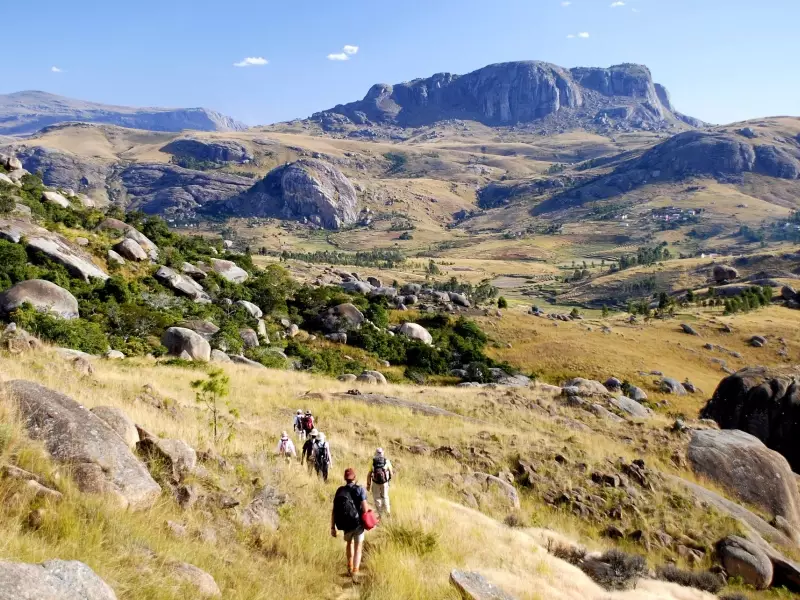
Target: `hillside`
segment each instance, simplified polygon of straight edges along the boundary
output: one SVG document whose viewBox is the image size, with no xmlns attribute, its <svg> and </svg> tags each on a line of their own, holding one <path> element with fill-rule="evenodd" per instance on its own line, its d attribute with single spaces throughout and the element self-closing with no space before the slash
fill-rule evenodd
<svg viewBox="0 0 800 600">
<path fill-rule="evenodd" d="M 187 129 L 205 131 L 233 131 L 245 129 L 246 126 L 225 115 L 203 108 L 141 108 L 107 105 L 64 97 L 40 91 L 21 91 L 0 96 L 0 135 L 21 135 L 32 134 L 48 126 L 66 122 L 102 123 L 137 129 L 157 131 L 179 131 Z"/>
<path fill-rule="evenodd" d="M 721 379 L 748 365 L 763 365 L 766 378 L 785 371 L 800 350 L 799 296 L 779 287 L 797 270 L 798 254 L 753 253 L 733 266 L 642 251 L 573 281 L 554 263 L 475 257 L 473 247 L 445 249 L 453 258 L 409 259 L 396 250 L 357 254 L 285 252 L 250 256 L 238 236 L 179 235 L 157 217 L 95 205 L 91 198 L 49 186 L 20 168 L 15 155 L 0 158 L 0 469 L 1 534 L 0 599 L 176 600 L 187 597 L 272 598 L 277 588 L 296 597 L 454 600 L 465 582 L 491 584 L 511 598 L 704 600 L 716 597 L 766 599 L 800 590 L 798 488 L 779 442 L 724 431 L 698 414 Z M 345 576 L 342 542 L 329 536 L 330 502 L 344 467 L 355 466 L 362 483 L 375 447 L 386 448 L 398 475 L 391 485 L 393 512 L 368 537 L 363 574 L 355 580 Z M 625 311 L 531 308 L 528 287 L 558 303 L 619 278 L 643 276 L 648 269 L 669 272 L 682 293 L 662 294 L 651 309 L 648 289 Z M 277 439 L 299 409 L 311 410 L 330 443 L 333 465 L 328 483 L 276 455 Z M 714 396 L 718 412 L 738 399 L 725 390 L 759 390 L 760 379 L 720 384 Z M 80 131 L 117 153 L 108 130 L 84 126 Z M 716 444 L 742 457 L 739 464 L 706 460 Z M 285 174 L 262 185 L 295 189 Z M 301 162 L 320 179 L 319 158 Z"/>
</svg>

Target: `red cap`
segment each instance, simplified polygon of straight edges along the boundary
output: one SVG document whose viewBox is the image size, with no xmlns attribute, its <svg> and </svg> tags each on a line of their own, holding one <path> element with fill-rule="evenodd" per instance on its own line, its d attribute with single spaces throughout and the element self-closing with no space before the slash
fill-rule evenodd
<svg viewBox="0 0 800 600">
<path fill-rule="evenodd" d="M 356 477 L 356 474 L 353 468 L 347 468 L 344 473 L 344 477 L 345 481 L 350 482 L 355 481 Z"/>
</svg>

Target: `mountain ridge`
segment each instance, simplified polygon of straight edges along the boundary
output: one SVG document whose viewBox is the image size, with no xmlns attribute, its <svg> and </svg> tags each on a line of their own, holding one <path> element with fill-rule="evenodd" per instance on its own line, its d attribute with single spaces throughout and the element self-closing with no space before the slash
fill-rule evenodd
<svg viewBox="0 0 800 600">
<path fill-rule="evenodd" d="M 702 126 L 703 122 L 679 113 L 672 105 L 666 87 L 655 82 L 649 69 L 643 65 L 627 63 L 604 68 L 594 67 L 577 67 L 569 69 L 547 62 L 530 60 L 491 64 L 466 74 L 441 73 L 392 85 L 383 83 L 373 85 L 362 100 L 339 105 L 311 116 L 328 131 L 347 124 L 364 125 L 398 125 L 402 127 L 419 126 L 453 118 L 473 120 L 492 126 L 535 122 L 560 113 L 571 113 L 577 124 L 607 125 L 611 122 L 624 122 L 638 129 L 656 129 L 668 127 Z"/>
<path fill-rule="evenodd" d="M 133 107 L 107 104 L 70 98 L 38 90 L 25 90 L 8 94 L 0 94 L 0 135 L 25 135 L 34 133 L 46 127 L 67 122 L 99 123 L 152 131 L 180 131 L 186 129 L 205 131 L 240 131 L 246 129 L 246 125 L 216 111 L 200 107 L 182 108 L 148 107 Z"/>
</svg>

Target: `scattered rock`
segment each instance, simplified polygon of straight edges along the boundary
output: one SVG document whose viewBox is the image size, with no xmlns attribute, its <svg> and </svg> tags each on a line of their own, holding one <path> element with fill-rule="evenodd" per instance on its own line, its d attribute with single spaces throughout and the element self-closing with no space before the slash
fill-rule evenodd
<svg viewBox="0 0 800 600">
<path fill-rule="evenodd" d="M 41 200 L 46 203 L 52 204 L 60 207 L 61 208 L 71 208 L 70 202 L 59 193 L 54 191 L 44 191 L 42 194 Z"/>
<path fill-rule="evenodd" d="M 110 264 L 115 264 L 119 266 L 122 266 L 126 264 L 125 259 L 118 253 L 112 249 L 109 249 L 107 253 L 107 259 Z"/>
<path fill-rule="evenodd" d="M 243 328 L 239 330 L 239 334 L 245 348 L 252 348 L 257 347 L 260 345 L 257 333 L 253 329 L 247 328 Z"/>
<path fill-rule="evenodd" d="M 480 573 L 454 570 L 450 575 L 451 584 L 457 589 L 466 600 L 515 600 L 515 598 L 489 582 Z"/>
<path fill-rule="evenodd" d="M 652 415 L 652 411 L 633 399 L 623 396 L 609 399 L 609 403 L 616 408 L 624 413 L 636 418 L 648 418 Z"/>
<path fill-rule="evenodd" d="M 699 336 L 699 334 L 693 327 L 686 323 L 681 323 L 681 327 L 684 333 L 695 336 Z"/>
<path fill-rule="evenodd" d="M 676 379 L 668 377 L 663 377 L 660 382 L 660 389 L 662 393 L 677 395 L 682 396 L 687 394 L 687 392 L 683 385 Z"/>
<path fill-rule="evenodd" d="M 353 374 L 343 374 L 337 377 L 338 381 L 345 382 L 353 382 L 357 380 L 357 376 Z"/>
<path fill-rule="evenodd" d="M 113 248 L 119 255 L 128 260 L 138 262 L 147 261 L 149 257 L 148 253 L 134 240 L 129 238 L 125 238 L 115 245 Z"/>
<path fill-rule="evenodd" d="M 269 487 L 264 487 L 258 492 L 250 503 L 243 511 L 240 517 L 240 521 L 244 527 L 251 527 L 258 526 L 273 530 L 277 530 L 280 522 L 279 511 L 280 507 L 287 503 L 286 497 L 273 488 Z"/>
<path fill-rule="evenodd" d="M 102 356 L 108 360 L 121 360 L 126 358 L 124 353 L 118 350 L 110 349 Z"/>
<path fill-rule="evenodd" d="M 350 303 L 344 303 L 331 308 L 327 312 L 321 319 L 322 324 L 325 330 L 332 333 L 346 331 L 352 329 L 359 329 L 363 324 L 366 319 L 359 309 Z"/>
<path fill-rule="evenodd" d="M 751 585 L 757 589 L 766 589 L 772 584 L 774 570 L 772 562 L 767 554 L 755 543 L 737 536 L 730 536 L 717 543 L 716 550 L 723 567 L 729 577 L 740 577 L 746 585 Z"/>
<path fill-rule="evenodd" d="M 220 597 L 222 593 L 214 579 L 211 575 L 195 566 L 187 563 L 176 563 L 172 565 L 172 570 L 177 578 L 186 582 L 190 583 L 200 597 Z"/>
<path fill-rule="evenodd" d="M 192 330 L 210 342 L 215 335 L 219 332 L 219 327 L 212 322 L 200 319 L 190 319 L 192 320 L 181 321 L 177 326 Z"/>
<path fill-rule="evenodd" d="M 432 335 L 423 327 L 415 323 L 406 322 L 402 324 L 396 332 L 410 339 L 417 340 L 427 345 L 431 345 L 433 341 Z"/>
<path fill-rule="evenodd" d="M 193 473 L 197 466 L 197 455 L 194 449 L 181 440 L 169 439 L 162 439 L 147 433 L 140 429 L 139 432 L 140 440 L 137 445 L 140 454 L 146 457 L 148 461 L 154 460 L 158 463 L 164 465 L 171 470 L 173 482 L 181 482 L 186 474 Z"/>
<path fill-rule="evenodd" d="M 161 342 L 167 349 L 171 355 L 191 360 L 197 360 L 206 362 L 210 360 L 211 348 L 209 342 L 192 330 L 180 327 L 169 327 L 162 336 Z"/>
<path fill-rule="evenodd" d="M 79 308 L 77 300 L 69 291 L 49 281 L 38 279 L 30 279 L 16 284 L 0 295 L 0 310 L 7 315 L 27 302 L 39 311 L 50 313 L 65 319 L 74 319 L 79 317 Z"/>
<path fill-rule="evenodd" d="M 750 345 L 757 348 L 761 348 L 767 344 L 767 340 L 764 336 L 758 335 L 753 335 L 749 341 Z"/>
<path fill-rule="evenodd" d="M 240 355 L 234 355 L 232 354 L 228 356 L 232 362 L 238 364 L 260 369 L 267 369 L 264 365 L 259 362 L 252 360 Z"/>
<path fill-rule="evenodd" d="M 252 318 L 259 319 L 263 316 L 263 312 L 259 307 L 252 303 L 244 300 L 239 300 L 236 304 L 244 308 Z"/>
<path fill-rule="evenodd" d="M 170 268 L 162 265 L 156 272 L 155 276 L 161 283 L 175 291 L 186 296 L 199 303 L 210 303 L 211 299 L 201 286 L 193 279 L 187 276 L 181 274 Z"/>
<path fill-rule="evenodd" d="M 0 561 L 0 600 L 118 600 L 114 591 L 85 564 L 77 561 L 49 560 L 40 565 L 14 562 Z"/>
<path fill-rule="evenodd" d="M 247 280 L 249 276 L 247 272 L 231 261 L 218 259 L 211 259 L 211 266 L 213 270 L 225 279 L 233 283 L 242 283 Z"/>
<path fill-rule="evenodd" d="M 716 283 L 726 283 L 739 277 L 737 269 L 727 265 L 717 264 L 713 266 L 712 274 L 713 278 Z"/>
<path fill-rule="evenodd" d="M 370 370 L 365 370 L 357 377 L 357 381 L 367 383 L 377 384 L 382 385 L 386 385 L 387 381 L 384 375 L 378 371 Z"/>
<path fill-rule="evenodd" d="M 211 362 L 220 363 L 228 363 L 232 362 L 230 357 L 225 353 L 220 350 L 214 349 L 211 351 L 210 358 Z"/>
<path fill-rule="evenodd" d="M 143 464 L 137 460 L 121 437 L 103 421 L 69 397 L 29 381 L 14 380 L 2 386 L 16 402 L 25 420 L 25 425 L 30 437 L 43 442 L 46 449 L 53 459 L 71 466 L 73 477 L 80 490 L 89 493 L 107 493 L 116 497 L 121 505 L 136 509 L 144 509 L 153 505 L 160 493 L 160 488 L 147 471 Z"/>
</svg>

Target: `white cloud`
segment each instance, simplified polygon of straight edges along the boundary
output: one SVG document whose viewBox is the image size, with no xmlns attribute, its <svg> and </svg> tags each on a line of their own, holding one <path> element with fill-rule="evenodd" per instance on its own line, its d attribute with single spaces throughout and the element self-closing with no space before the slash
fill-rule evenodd
<svg viewBox="0 0 800 600">
<path fill-rule="evenodd" d="M 50 70 L 54 73 L 60 73 L 64 72 L 60 68 L 56 66 L 52 66 Z"/>
<path fill-rule="evenodd" d="M 565 0 L 561 2 L 561 6 L 563 7 L 567 7 L 571 5 L 572 3 L 572 2 L 568 0 Z"/>
<path fill-rule="evenodd" d="M 625 6 L 625 2 L 621 1 L 622 0 L 619 0 L 612 2 L 611 7 L 614 8 Z"/>
<path fill-rule="evenodd" d="M 343 45 L 342 52 L 334 53 L 327 55 L 327 59 L 333 61 L 345 61 L 349 60 L 351 56 L 353 56 L 357 54 L 359 50 L 359 46 L 353 45 Z"/>
<path fill-rule="evenodd" d="M 590 34 L 587 32 L 582 32 L 578 33 L 578 35 L 579 38 L 586 39 L 590 37 Z"/>
<path fill-rule="evenodd" d="M 573 34 L 568 34 L 567 37 L 569 39 L 574 39 L 576 36 Z"/>
<path fill-rule="evenodd" d="M 241 61 L 234 63 L 233 62 L 233 66 L 238 67 L 263 66 L 268 64 L 268 60 L 262 57 L 247 57 Z"/>
</svg>

